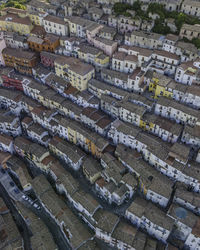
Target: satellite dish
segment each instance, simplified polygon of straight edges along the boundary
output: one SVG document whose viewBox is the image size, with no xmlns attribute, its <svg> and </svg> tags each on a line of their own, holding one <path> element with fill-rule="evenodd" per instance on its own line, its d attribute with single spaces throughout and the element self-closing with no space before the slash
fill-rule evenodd
<svg viewBox="0 0 200 250">
<path fill-rule="evenodd" d="M 185 219 L 187 216 L 187 210 L 181 207 L 179 207 L 175 209 L 175 213 L 178 218 L 181 219 Z"/>
</svg>

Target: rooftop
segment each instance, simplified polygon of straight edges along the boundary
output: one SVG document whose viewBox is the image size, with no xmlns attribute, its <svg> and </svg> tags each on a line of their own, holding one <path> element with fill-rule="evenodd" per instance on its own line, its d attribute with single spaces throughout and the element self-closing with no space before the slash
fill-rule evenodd
<svg viewBox="0 0 200 250">
<path fill-rule="evenodd" d="M 150 220 L 150 221 L 158 226 L 163 227 L 161 228 L 166 229 L 170 231 L 172 230 L 174 222 L 175 221 L 168 216 L 167 216 L 165 212 L 164 212 L 156 206 L 150 202 L 149 202 L 145 208 L 144 217 L 145 217 Z"/>
<path fill-rule="evenodd" d="M 36 53 L 34 52 L 26 51 L 19 49 L 10 48 L 6 48 L 2 51 L 3 55 L 7 55 L 12 56 L 16 58 L 21 58 L 30 60 L 36 57 Z"/>
<path fill-rule="evenodd" d="M 192 229 L 194 228 L 194 227 L 197 223 L 198 220 L 199 222 L 199 217 L 193 213 L 182 207 L 177 204 L 172 204 L 170 207 L 168 212 L 170 216 L 188 226 Z"/>
<path fill-rule="evenodd" d="M 63 25 L 65 25 L 65 21 L 63 20 L 64 19 L 56 16 L 50 15 L 46 15 L 48 16 L 44 17 L 44 21 L 48 21 L 51 22 Z"/>
<path fill-rule="evenodd" d="M 83 168 L 86 169 L 90 176 L 96 175 L 96 174 L 101 172 L 102 170 L 102 168 L 98 161 L 93 159 L 92 157 L 87 157 L 83 163 Z"/>
<path fill-rule="evenodd" d="M 95 213 L 93 217 L 97 223 L 96 226 L 98 228 L 105 232 L 110 233 L 112 233 L 114 229 L 118 223 L 119 221 L 119 217 L 116 215 L 108 211 L 102 209 L 98 209 Z"/>
<path fill-rule="evenodd" d="M 8 14 L 1 16 L 0 17 L 0 21 L 3 21 L 16 23 L 24 25 L 28 25 L 31 26 L 32 24 L 30 19 L 28 18 L 30 17 L 20 17 L 16 14 L 8 13 Z"/>
<path fill-rule="evenodd" d="M 129 246 L 133 246 L 135 237 L 137 233 L 138 229 L 137 228 L 133 226 L 128 224 L 128 223 L 122 221 L 121 220 L 115 229 L 112 235 L 113 238 L 122 241 L 124 243 L 128 244 Z"/>
<path fill-rule="evenodd" d="M 131 204 L 128 208 L 127 211 L 135 215 L 140 218 L 143 216 L 148 203 L 147 201 L 142 198 L 138 197 L 136 197 L 136 198 Z"/>
</svg>

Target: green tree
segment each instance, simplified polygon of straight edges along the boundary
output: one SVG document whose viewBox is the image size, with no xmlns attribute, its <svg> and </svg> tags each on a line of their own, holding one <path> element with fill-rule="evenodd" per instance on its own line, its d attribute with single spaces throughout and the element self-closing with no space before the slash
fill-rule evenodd
<svg viewBox="0 0 200 250">
<path fill-rule="evenodd" d="M 126 12 L 126 10 L 131 9 L 131 5 L 122 3 L 115 3 L 113 8 L 115 13 L 119 15 L 120 14 L 122 14 Z"/>
<path fill-rule="evenodd" d="M 26 6 L 23 4 L 27 2 L 24 0 L 15 0 L 17 1 L 13 0 L 9 0 L 3 7 L 3 8 L 8 7 L 12 7 L 20 9 L 26 9 Z"/>
<path fill-rule="evenodd" d="M 132 15 L 128 12 L 126 12 L 122 14 L 126 17 L 132 17 Z"/>
<path fill-rule="evenodd" d="M 194 38 L 193 37 L 192 42 L 199 50 L 200 46 L 200 39 L 196 38 Z"/>
<path fill-rule="evenodd" d="M 182 26 L 186 21 L 186 14 L 182 13 L 179 13 L 176 19 L 175 18 L 175 23 L 178 30 L 179 32 Z"/>
<path fill-rule="evenodd" d="M 136 11 L 141 10 L 141 5 L 140 1 L 137 1 L 133 3 L 132 8 L 132 9 Z"/>
<path fill-rule="evenodd" d="M 161 19 L 156 19 L 155 22 L 154 26 L 152 30 L 153 32 L 165 35 L 166 34 L 170 33 L 170 28 L 163 23 Z"/>
</svg>

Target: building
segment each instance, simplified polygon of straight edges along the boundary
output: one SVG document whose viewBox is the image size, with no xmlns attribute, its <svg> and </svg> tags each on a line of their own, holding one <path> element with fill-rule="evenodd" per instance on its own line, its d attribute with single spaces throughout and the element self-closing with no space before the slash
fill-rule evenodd
<svg viewBox="0 0 200 250">
<path fill-rule="evenodd" d="M 52 152 L 65 162 L 67 164 L 71 167 L 76 171 L 80 169 L 82 166 L 83 161 L 86 155 L 85 154 L 85 153 L 76 146 L 69 143 L 57 137 L 53 137 L 53 138 L 49 143 L 48 145 L 51 152 Z"/>
<path fill-rule="evenodd" d="M 43 25 L 43 21 L 44 17 L 45 17 L 49 14 L 47 12 L 41 11 L 29 10 L 27 14 L 34 25 L 34 29 L 33 27 L 34 30 L 35 26 L 41 26 Z"/>
<path fill-rule="evenodd" d="M 125 249 L 127 248 L 131 250 L 140 248 L 140 247 L 145 249 L 148 245 L 152 246 L 153 247 L 155 246 L 156 248 L 156 241 L 151 239 L 151 243 L 144 232 L 139 231 L 135 226 L 130 225 L 122 220 L 120 220 L 120 221 L 114 230 L 111 236 L 112 240 L 110 244 L 111 246 L 116 248 L 117 249 Z"/>
<path fill-rule="evenodd" d="M 163 42 L 163 46 L 162 49 L 169 52 L 174 53 L 175 51 L 175 46 L 178 40 L 178 36 L 172 34 L 168 34 L 168 36 L 167 34 Z"/>
<path fill-rule="evenodd" d="M 184 105 L 168 98 L 164 97 L 160 97 L 157 102 L 155 106 L 155 114 L 157 114 L 167 118 L 175 120 L 177 123 L 186 124 L 191 126 L 200 125 L 199 118 L 199 113 L 198 111 Z"/>
<path fill-rule="evenodd" d="M 16 115 L 20 113 L 23 107 L 22 108 L 22 104 L 20 100 L 24 97 L 23 96 L 21 92 L 14 90 L 16 91 L 13 91 L 1 88 L 0 91 L 1 91 L 0 98 L 1 107 L 3 108 L 10 109 L 11 113 L 16 114 Z"/>
<path fill-rule="evenodd" d="M 85 42 L 86 39 L 84 38 L 74 36 L 70 37 L 69 37 L 63 36 L 65 37 L 60 37 L 60 46 L 57 53 L 62 54 L 69 56 L 72 56 L 77 57 L 77 53 L 79 48 L 79 45 L 84 42 Z"/>
<path fill-rule="evenodd" d="M 10 211 L 4 202 L 4 201 L 1 197 L 0 202 L 0 207 L 1 213 L 0 217 L 1 225 L 1 239 L 0 248 L 9 248 L 13 249 L 16 248 L 23 249 L 24 243 L 23 239 L 17 226 L 14 220 Z"/>
<path fill-rule="evenodd" d="M 13 145 L 13 139 L 12 137 L 5 134 L 1 134 L 3 135 L 0 135 L 0 150 L 6 152 L 8 152 L 12 154 L 14 150 Z"/>
<path fill-rule="evenodd" d="M 40 55 L 41 63 L 46 67 L 53 68 L 55 67 L 54 63 L 56 59 L 58 56 L 56 54 L 45 51 L 41 51 Z M 53 72 L 52 73 L 53 75 Z"/>
<path fill-rule="evenodd" d="M 88 42 L 94 46 L 95 47 L 100 49 L 101 50 L 107 55 L 111 57 L 116 50 L 118 45 L 116 41 L 113 41 L 105 38 L 97 37 L 90 37 L 92 38 L 88 39 Z"/>
<path fill-rule="evenodd" d="M 70 81 L 71 85 L 81 91 L 87 89 L 88 83 L 89 80 L 94 77 L 95 72 L 93 67 L 90 65 L 82 62 L 78 59 L 70 57 L 63 57 L 61 56 L 55 59 L 55 69 L 56 75 L 57 75 L 69 81 Z"/>
<path fill-rule="evenodd" d="M 65 18 L 65 20 L 69 26 L 69 30 L 70 34 L 78 37 L 85 38 L 89 39 L 92 35 L 92 37 L 96 35 L 103 26 L 93 21 L 88 20 L 84 18 L 77 16 L 72 16 Z"/>
<path fill-rule="evenodd" d="M 32 35 L 35 36 L 42 38 L 46 35 L 46 32 L 44 28 L 42 27 L 44 26 L 36 25 L 35 25 L 32 30 L 30 34 L 32 37 Z"/>
<path fill-rule="evenodd" d="M 137 58 L 137 65 L 138 67 L 142 67 L 144 65 L 148 65 L 152 58 L 152 51 L 151 49 L 143 48 L 136 46 L 121 45 L 118 49 L 119 52 L 123 52 L 127 54 L 128 55 L 136 56 Z"/>
<path fill-rule="evenodd" d="M 110 14 L 108 18 L 108 26 L 113 28 L 117 28 L 118 22 L 118 20 L 116 16 L 111 14 Z"/>
<path fill-rule="evenodd" d="M 112 233 L 118 224 L 119 222 L 119 217 L 116 215 L 110 212 L 103 209 L 98 209 L 100 210 L 97 210 L 93 217 L 95 222 L 92 225 L 91 223 L 89 224 L 90 226 L 94 231 L 97 238 L 102 240 L 108 244 L 112 242 L 112 236 L 111 238 Z"/>
<path fill-rule="evenodd" d="M 199 199 L 199 198 L 198 194 L 191 192 L 187 190 L 187 186 L 181 183 L 177 183 L 174 197 L 173 202 L 180 205 L 180 206 L 184 207 L 189 210 L 193 212 L 198 215 L 200 214 Z"/>
<path fill-rule="evenodd" d="M 27 37 L 24 35 L 20 35 L 14 32 L 10 32 L 4 31 L 6 32 L 3 32 L 2 36 L 4 39 L 7 47 L 9 47 L 17 49 L 28 49 Z"/>
<path fill-rule="evenodd" d="M 177 69 L 178 73 L 176 71 L 175 80 L 181 83 L 178 83 L 171 79 L 171 78 L 155 72 L 154 73 L 150 72 L 149 71 L 146 75 L 146 81 L 149 87 L 149 91 L 153 92 L 154 96 L 152 96 L 156 99 L 160 96 L 164 96 L 166 97 L 175 99 L 175 100 L 197 109 L 200 107 L 199 86 L 197 85 L 187 86 L 191 84 L 195 82 L 194 78 L 192 79 L 192 74 L 191 69 L 189 66 L 192 64 L 188 62 L 184 63 L 182 67 L 180 65 Z M 186 66 L 187 68 L 184 75 L 184 66 Z M 186 78 L 186 76 L 187 76 L 191 77 L 191 78 Z M 185 84 L 188 83 L 188 85 Z M 194 74 L 196 73 L 195 71 Z M 187 82 L 185 81 L 188 80 Z"/>
<path fill-rule="evenodd" d="M 49 156 L 49 151 L 44 147 L 43 147 L 36 143 L 32 143 L 32 142 L 23 137 L 17 137 L 14 141 L 14 147 L 17 154 L 22 157 L 28 160 L 33 163 L 42 170 L 47 170 L 44 168 L 49 167 L 42 163 L 44 159 Z"/>
<path fill-rule="evenodd" d="M 108 84 L 102 81 L 97 80 L 95 79 L 91 79 L 88 83 L 88 90 L 94 95 L 99 98 L 101 98 L 101 96 L 105 94 L 105 95 L 109 95 L 119 100 L 121 100 L 130 94 L 129 93 L 129 92 L 123 90 L 119 88 Z"/>
<path fill-rule="evenodd" d="M 118 118 L 122 120 L 123 121 L 133 124 L 137 126 L 140 126 L 140 121 L 142 117 L 146 111 L 146 109 L 144 106 L 140 106 L 134 103 L 126 101 L 118 101 L 112 97 L 104 95 L 102 96 L 101 97 L 101 109 L 103 110 L 107 113 L 116 118 Z"/>
<path fill-rule="evenodd" d="M 48 33 L 52 33 L 59 36 L 67 36 L 68 34 L 68 27 L 66 22 L 62 18 L 55 16 L 51 15 L 47 15 L 47 16 L 43 18 L 43 26 L 46 32 Z"/>
<path fill-rule="evenodd" d="M 118 31 L 124 34 L 126 33 L 127 34 L 133 32 L 131 31 L 139 30 L 141 26 L 142 22 L 142 20 L 141 19 L 137 17 L 133 17 L 119 16 L 118 19 L 118 23 L 117 25 Z"/>
<path fill-rule="evenodd" d="M 189 61 L 181 64 L 177 67 L 175 77 L 175 81 L 179 82 L 183 84 L 189 85 L 193 85 L 197 83 L 198 85 L 199 79 L 199 68 L 195 66 L 195 62 L 193 61 Z"/>
<path fill-rule="evenodd" d="M 160 116 L 148 113 L 144 114 L 140 122 L 140 127 L 145 130 L 148 131 L 153 134 L 159 136 L 162 140 L 173 143 L 177 142 L 181 134 L 183 128 L 182 125 L 178 124 L 175 122 L 163 117 L 160 117 Z"/>
<path fill-rule="evenodd" d="M 112 27 L 106 26 L 105 26 L 100 30 L 99 35 L 99 37 L 111 40 L 114 40 L 115 36 L 117 33 L 117 29 Z"/>
<path fill-rule="evenodd" d="M 183 3 L 179 0 L 178 1 L 170 0 L 164 1 L 166 0 L 160 0 L 155 2 L 158 2 L 164 5 L 164 6 L 167 11 L 179 11 L 181 6 L 181 3 Z"/>
<path fill-rule="evenodd" d="M 93 65 L 98 71 L 103 68 L 106 67 L 108 67 L 109 63 L 109 56 L 105 55 L 100 49 L 92 47 L 92 46 L 86 44 L 82 44 L 78 46 L 77 53 L 79 59 L 81 59 L 86 62 Z"/>
<path fill-rule="evenodd" d="M 12 155 L 6 162 L 5 168 L 17 179 L 21 185 L 24 191 L 29 191 L 31 188 L 31 181 L 32 179 L 29 173 L 26 165 L 23 160 L 18 157 L 14 155 Z"/>
<path fill-rule="evenodd" d="M 22 50 L 18 50 L 10 48 L 5 48 L 2 52 L 6 67 L 7 66 L 12 67 L 16 69 L 18 71 L 23 74 L 32 75 L 32 68 L 36 66 L 38 62 L 38 57 L 36 53 Z"/>
<path fill-rule="evenodd" d="M 137 182 L 138 192 L 142 195 L 147 199 L 161 207 L 167 207 L 171 202 L 173 195 L 174 188 L 173 181 L 170 181 L 169 178 L 163 175 L 156 170 L 143 160 L 141 154 L 133 150 L 126 148 L 126 146 L 119 144 L 116 149 L 115 154 L 118 159 L 125 167 L 129 169 L 130 172 Z M 159 189 L 157 188 L 159 185 Z"/>
<path fill-rule="evenodd" d="M 95 130 L 95 132 L 96 132 L 104 136 L 106 136 L 108 130 L 112 122 L 112 120 L 102 112 L 96 109 L 91 107 L 87 107 L 82 110 L 80 117 L 81 122 L 82 122 L 87 126 Z"/>
<path fill-rule="evenodd" d="M 160 34 L 144 32 L 145 31 L 134 31 L 130 34 L 125 35 L 125 45 L 137 46 L 145 48 L 154 49 L 158 49 L 162 47 L 163 39 L 164 41 L 164 36 L 160 35 Z"/>
<path fill-rule="evenodd" d="M 91 220 L 93 218 L 92 217 L 96 210 L 100 208 L 101 207 L 99 203 L 93 198 L 93 196 L 81 189 L 80 185 L 79 187 L 79 182 L 67 171 L 61 165 L 57 160 L 58 159 L 54 159 L 53 163 L 51 164 L 49 172 L 49 176 L 52 178 L 55 183 L 56 188 L 59 193 L 64 195 L 72 205 L 75 209 L 81 213 L 81 217 L 85 218 L 86 217 L 90 217 Z"/>
<path fill-rule="evenodd" d="M 127 83 L 128 81 L 128 75 L 122 72 L 118 72 L 114 70 L 108 69 L 102 69 L 101 72 L 101 79 L 108 83 L 117 87 L 119 87 L 123 89 L 128 89 Z"/>
<path fill-rule="evenodd" d="M 192 146 L 196 146 L 199 147 L 200 145 L 200 137 L 199 126 L 189 127 L 191 126 L 186 125 L 183 131 L 182 138 L 181 136 L 181 141 Z"/>
<path fill-rule="evenodd" d="M 92 7 L 88 9 L 88 13 L 91 17 L 92 20 L 96 22 L 103 16 L 103 10 L 99 8 L 93 7 Z"/>
<path fill-rule="evenodd" d="M 166 24 L 170 29 L 171 32 L 176 33 L 177 32 L 177 28 L 175 23 L 175 19 L 173 18 L 166 18 L 165 20 Z"/>
<path fill-rule="evenodd" d="M 133 224 L 140 228 L 144 229 L 147 233 L 155 237 L 156 239 L 161 241 L 166 244 L 168 238 L 173 228 L 173 224 L 174 224 L 173 220 L 169 217 L 162 211 L 150 202 L 149 202 L 139 197 L 135 199 L 126 211 L 125 213 L 125 217 L 130 220 Z"/>
<path fill-rule="evenodd" d="M 93 234 L 88 230 L 74 214 L 68 206 L 64 202 L 54 191 L 50 184 L 43 175 L 41 175 L 33 179 L 32 184 L 33 188 L 37 196 L 49 217 L 49 218 L 54 220 L 56 222 L 55 226 L 58 227 L 64 237 L 70 245 L 71 249 L 77 249 L 83 245 L 87 241 L 93 238 Z"/>
<path fill-rule="evenodd" d="M 4 67 L 6 68 L 2 68 L 0 72 L 1 74 L 2 82 L 2 86 L 7 87 L 5 88 L 10 88 L 18 90 L 23 91 L 23 83 L 24 77 L 18 73 L 13 69 L 9 67 Z"/>
<path fill-rule="evenodd" d="M 0 39 L 0 66 L 5 66 L 4 57 L 3 59 L 2 51 L 6 48 L 6 44 L 4 39 Z"/>
<path fill-rule="evenodd" d="M 38 249 L 42 247 L 44 247 L 50 249 L 57 249 L 58 246 L 55 243 L 53 237 L 45 223 L 41 220 L 38 219 L 37 215 L 36 215 L 31 211 L 20 203 L 18 202 L 16 205 L 17 209 L 22 217 L 22 218 L 26 224 L 27 228 L 32 232 L 32 236 L 30 238 L 30 244 L 33 249 Z"/>
<path fill-rule="evenodd" d="M 37 1 L 33 0 L 35 1 L 30 1 L 27 5 L 27 11 L 30 12 L 34 11 L 35 12 L 41 12 L 48 13 L 52 15 L 55 15 L 55 17 L 57 13 L 57 9 L 58 7 L 46 2 L 43 2 L 36 0 Z"/>
<path fill-rule="evenodd" d="M 2 15 L 0 18 L 0 26 L 2 31 L 10 31 L 18 33 L 21 35 L 29 35 L 33 27 L 31 20 L 30 21 L 29 17 L 20 17 L 20 16 L 16 14 L 9 13 L 5 15 Z"/>
<path fill-rule="evenodd" d="M 12 114 L 8 115 L 7 113 L 6 115 L 6 111 L 2 111 L 1 109 L 0 114 L 0 132 L 3 133 L 14 136 L 20 136 L 22 132 L 21 130 L 20 121 L 18 117 Z"/>
<path fill-rule="evenodd" d="M 141 24 L 141 29 L 142 31 L 151 32 L 152 28 L 153 29 L 155 22 L 154 20 L 146 20 L 144 19 Z"/>
<path fill-rule="evenodd" d="M 183 24 L 182 28 L 181 26 L 180 35 L 179 33 L 180 38 L 184 38 L 184 37 L 188 39 L 188 40 L 192 40 L 194 38 L 199 38 L 200 29 L 200 25 L 198 24 L 191 25 L 187 24 Z"/>
<path fill-rule="evenodd" d="M 55 52 L 56 49 L 59 45 L 59 38 L 57 36 L 50 34 L 49 34 L 45 36 L 44 39 L 34 36 L 30 36 L 27 40 L 30 49 L 40 52 L 43 51 L 51 52 Z"/>
<path fill-rule="evenodd" d="M 197 215 L 196 215 L 190 211 L 187 210 L 183 207 L 177 204 L 172 204 L 169 209 L 167 214 L 175 221 L 174 224 L 174 229 L 175 227 L 173 234 L 176 238 L 188 244 L 192 244 L 195 245 L 195 241 L 192 240 L 190 243 L 190 238 L 191 236 L 195 238 L 199 241 L 200 239 L 197 228 L 197 224 L 199 223 L 199 219 Z M 179 214 L 185 213 L 184 212 L 187 214 L 183 217 Z"/>
<path fill-rule="evenodd" d="M 165 51 L 161 50 L 154 50 L 153 54 L 152 55 L 153 62 L 149 65 L 153 72 L 154 71 L 164 74 L 169 75 L 174 75 L 176 71 L 176 67 L 177 67 L 180 61 L 180 57 L 170 52 Z"/>
<path fill-rule="evenodd" d="M 181 11 L 186 14 L 199 17 L 200 15 L 200 5 L 198 1 L 190 0 L 192 1 L 188 0 L 184 0 L 181 6 Z"/>
<path fill-rule="evenodd" d="M 143 155 L 144 159 L 151 165 L 153 166 L 159 171 L 170 178 L 182 182 L 186 184 L 198 193 L 199 188 L 198 181 L 195 176 L 191 176 L 193 172 L 187 173 L 185 169 L 183 173 L 184 165 L 181 156 L 178 161 L 170 157 L 170 148 L 168 144 L 164 142 L 159 138 L 144 132 L 137 128 L 132 125 L 126 124 L 120 121 L 116 121 L 112 125 L 110 130 L 108 133 L 108 138 L 112 138 L 115 145 L 121 143 L 131 148 L 136 150 Z M 181 147 L 177 147 L 177 154 L 180 154 L 179 150 Z M 185 168 L 190 170 L 192 168 Z M 186 150 L 187 154 L 188 152 L 187 148 Z"/>
<path fill-rule="evenodd" d="M 42 126 L 36 123 L 32 124 L 30 124 L 25 130 L 25 131 L 28 136 L 29 137 L 34 141 L 39 143 L 44 146 L 47 147 L 49 144 L 50 139 L 51 139 L 47 130 L 42 127 Z"/>
<path fill-rule="evenodd" d="M 87 157 L 84 161 L 82 167 L 83 172 L 87 180 L 92 184 L 94 184 L 97 179 L 100 178 L 101 174 L 102 168 L 98 161 L 91 157 Z"/>
<path fill-rule="evenodd" d="M 138 60 L 137 56 L 133 55 L 126 55 L 126 53 L 122 52 L 117 52 L 113 55 L 112 60 L 112 69 L 118 71 L 126 73 L 134 73 L 132 72 L 136 69 Z"/>
<path fill-rule="evenodd" d="M 194 44 L 190 43 L 186 43 L 182 41 L 178 41 L 176 45 L 175 53 L 181 57 L 181 62 L 189 61 L 194 60 L 195 60 L 199 57 L 198 52 L 198 50 Z"/>
<path fill-rule="evenodd" d="M 6 7 L 8 8 L 4 8 L 1 10 L 1 14 L 2 16 L 5 15 L 9 13 L 14 14 L 18 14 L 16 15 L 22 16 L 22 17 L 27 15 L 27 11 L 25 10 L 20 9 L 11 7 Z"/>
</svg>

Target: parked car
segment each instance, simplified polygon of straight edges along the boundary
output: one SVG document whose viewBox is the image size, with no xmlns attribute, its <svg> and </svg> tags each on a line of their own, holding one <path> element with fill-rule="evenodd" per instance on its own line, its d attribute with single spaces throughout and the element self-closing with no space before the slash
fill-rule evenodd
<svg viewBox="0 0 200 250">
<path fill-rule="evenodd" d="M 11 181 L 10 183 L 9 181 L 10 186 L 14 187 L 15 185 L 15 183 Z"/>
<path fill-rule="evenodd" d="M 33 205 L 33 206 L 38 209 L 39 208 L 39 204 L 38 206 L 35 202 Z"/>
<path fill-rule="evenodd" d="M 19 194 L 20 192 L 18 188 L 15 188 L 14 191 L 16 194 Z"/>
<path fill-rule="evenodd" d="M 22 198 L 27 201 L 30 199 L 25 195 L 22 195 Z"/>
</svg>

